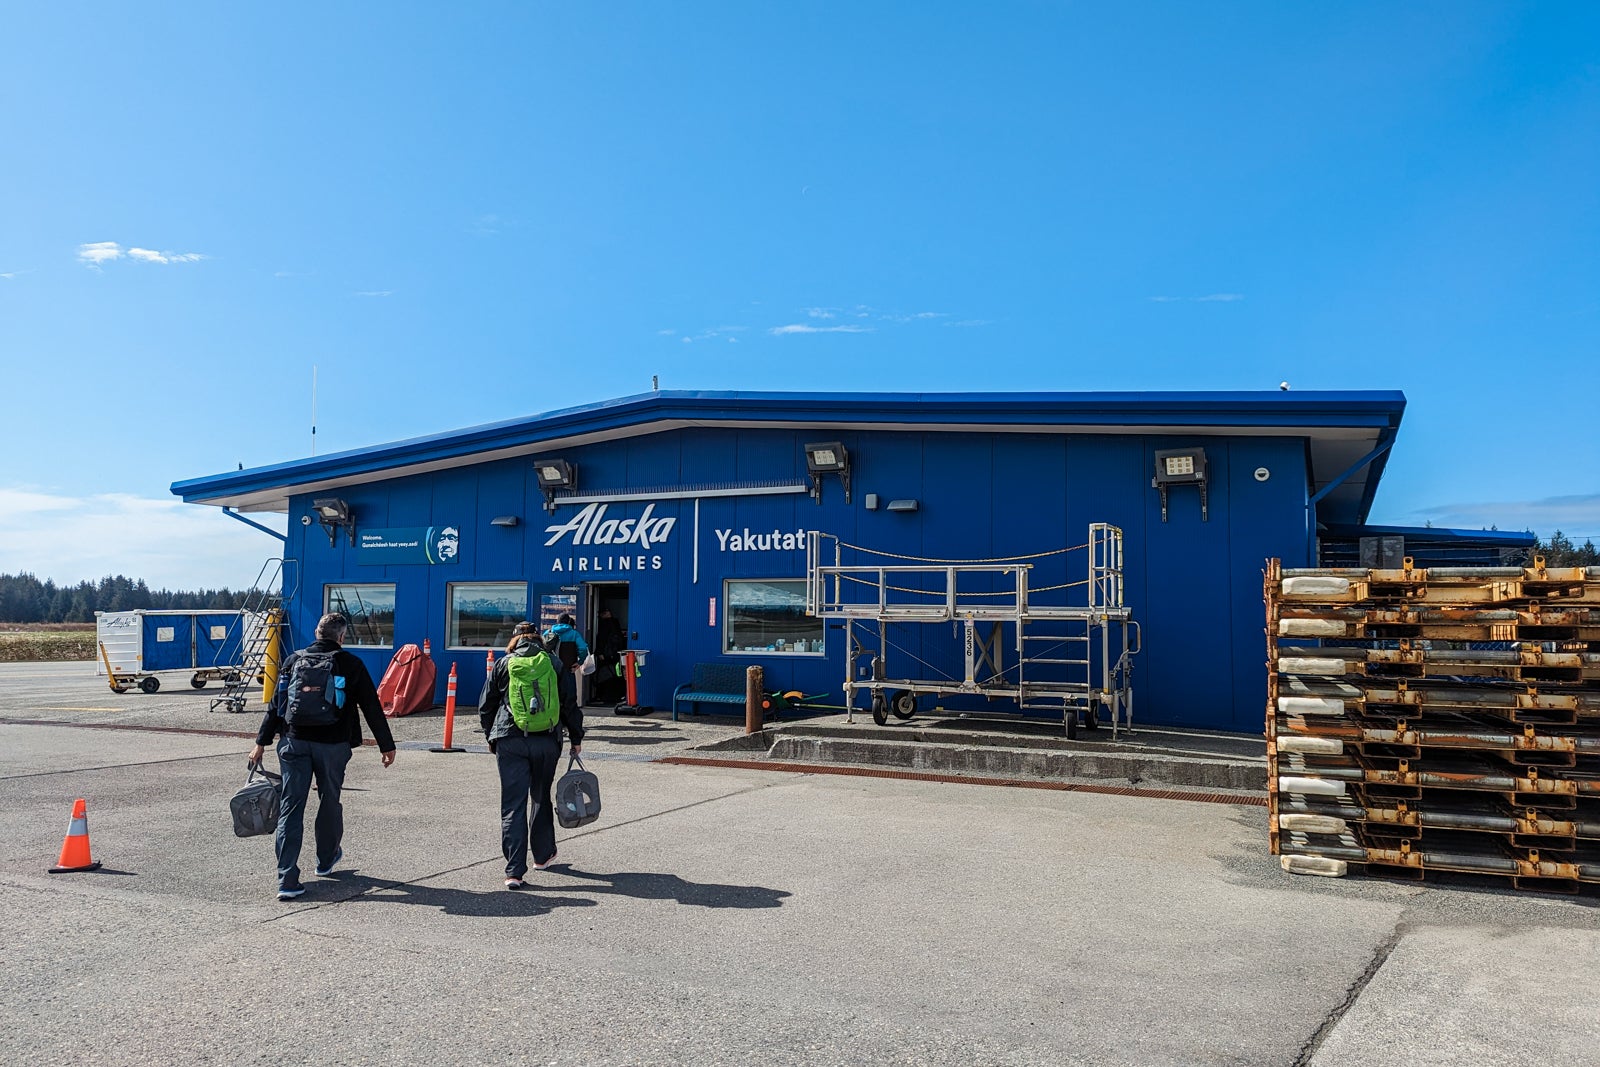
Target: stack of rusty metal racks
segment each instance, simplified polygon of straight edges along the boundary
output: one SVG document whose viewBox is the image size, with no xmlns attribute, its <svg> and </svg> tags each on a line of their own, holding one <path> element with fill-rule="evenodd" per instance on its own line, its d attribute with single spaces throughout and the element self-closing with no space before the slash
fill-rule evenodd
<svg viewBox="0 0 1600 1067">
<path fill-rule="evenodd" d="M 1420 879 L 1435 871 L 1509 878 L 1515 888 L 1577 893 L 1583 883 L 1600 883 L 1600 568 L 1547 568 L 1540 557 L 1529 567 L 1422 569 L 1407 559 L 1402 569 L 1285 569 L 1270 559 L 1265 580 L 1269 673 L 1267 716 L 1271 848 L 1288 871 L 1341 876 L 1350 869 Z"/>
</svg>

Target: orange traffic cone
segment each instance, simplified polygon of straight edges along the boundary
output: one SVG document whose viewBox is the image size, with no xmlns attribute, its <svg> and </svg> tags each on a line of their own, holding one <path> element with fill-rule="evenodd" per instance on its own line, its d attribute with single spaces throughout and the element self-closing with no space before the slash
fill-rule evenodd
<svg viewBox="0 0 1600 1067">
<path fill-rule="evenodd" d="M 99 868 L 102 864 L 91 860 L 86 811 L 86 801 L 80 797 L 74 804 L 70 825 L 56 866 L 48 869 L 48 873 L 70 873 L 91 871 Z"/>
</svg>

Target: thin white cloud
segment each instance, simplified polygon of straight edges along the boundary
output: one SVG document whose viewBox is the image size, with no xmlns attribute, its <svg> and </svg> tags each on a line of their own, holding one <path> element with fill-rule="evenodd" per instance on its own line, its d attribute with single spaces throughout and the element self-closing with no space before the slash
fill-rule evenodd
<svg viewBox="0 0 1600 1067">
<path fill-rule="evenodd" d="M 836 309 L 820 307 L 813 307 L 804 309 L 809 317 L 819 319 L 832 319 L 836 317 Z"/>
<path fill-rule="evenodd" d="M 879 316 L 880 320 L 898 323 L 907 323 L 919 320 L 930 320 L 948 317 L 948 313 L 932 312 L 920 312 L 911 314 L 893 313 L 885 313 Z"/>
<path fill-rule="evenodd" d="M 990 320 L 976 319 L 965 319 L 963 320 L 955 320 L 942 323 L 944 327 L 958 327 L 962 328 L 979 327 L 985 326 L 990 324 Z"/>
<path fill-rule="evenodd" d="M 720 338 L 730 334 L 736 334 L 746 331 L 749 327 L 738 325 L 723 325 L 721 326 L 707 328 L 692 335 L 685 335 L 680 338 L 683 343 L 692 343 Z M 728 337 L 729 341 L 736 338 Z"/>
<path fill-rule="evenodd" d="M 1493 525 L 1502 530 L 1532 530 L 1546 538 L 1559 529 L 1571 536 L 1600 533 L 1600 493 L 1541 498 L 1533 500 L 1445 504 L 1415 509 L 1402 515 L 1399 525 L 1420 525 L 1430 521 L 1435 527 L 1469 529 L 1483 529 Z"/>
<path fill-rule="evenodd" d="M 1194 297 L 1163 295 L 1151 296 L 1147 298 L 1150 302 L 1164 303 L 1179 302 L 1204 302 L 1227 303 L 1242 301 L 1246 298 L 1243 294 L 1233 293 L 1215 293 Z"/>
<path fill-rule="evenodd" d="M 168 264 L 197 262 L 206 258 L 203 254 L 195 253 L 185 253 L 165 252 L 131 246 L 126 253 L 128 257 L 145 262 L 157 264 Z"/>
<path fill-rule="evenodd" d="M 18 277 L 33 273 L 34 269 L 30 269 L 5 272 L 0 272 L 0 279 L 13 280 Z"/>
<path fill-rule="evenodd" d="M 367 291 L 356 291 L 353 295 L 366 298 L 385 298 L 393 295 L 393 290 L 369 290 Z"/>
<path fill-rule="evenodd" d="M 673 336 L 677 335 L 677 330 L 670 328 L 667 328 L 656 331 L 656 336 Z"/>
<path fill-rule="evenodd" d="M 125 258 L 146 263 L 162 265 L 198 262 L 208 257 L 200 253 L 161 251 L 134 246 L 124 250 L 119 242 L 105 241 L 79 244 L 76 255 L 78 260 L 86 266 L 97 271 L 101 269 L 102 264 Z"/>
<path fill-rule="evenodd" d="M 119 242 L 93 242 L 78 245 L 77 258 L 84 264 L 92 269 L 99 270 L 103 263 L 113 261 L 122 257 L 123 253 Z"/>
<path fill-rule="evenodd" d="M 146 581 L 152 589 L 244 588 L 250 584 L 267 558 L 282 554 L 281 542 L 224 515 L 216 508 L 117 493 L 72 497 L 29 486 L 0 487 L 0 574 L 30 573 L 61 585 L 118 574 Z M 281 530 L 285 519 L 278 515 L 253 515 L 251 519 Z"/>
<path fill-rule="evenodd" d="M 807 324 L 790 324 L 771 328 L 767 331 L 774 336 L 797 334 L 838 333 L 853 333 L 874 332 L 874 327 L 858 325 L 815 326 Z"/>
</svg>

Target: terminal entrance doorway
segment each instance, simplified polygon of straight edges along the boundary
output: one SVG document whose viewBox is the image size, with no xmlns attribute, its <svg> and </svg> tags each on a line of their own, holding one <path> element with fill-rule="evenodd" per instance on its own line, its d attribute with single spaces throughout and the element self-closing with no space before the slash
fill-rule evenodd
<svg viewBox="0 0 1600 1067">
<path fill-rule="evenodd" d="M 582 628 L 596 661 L 596 672 L 586 678 L 586 704 L 613 706 L 625 699 L 625 685 L 618 672 L 621 650 L 630 647 L 629 612 L 629 586 L 627 582 L 589 582 L 584 587 Z"/>
</svg>

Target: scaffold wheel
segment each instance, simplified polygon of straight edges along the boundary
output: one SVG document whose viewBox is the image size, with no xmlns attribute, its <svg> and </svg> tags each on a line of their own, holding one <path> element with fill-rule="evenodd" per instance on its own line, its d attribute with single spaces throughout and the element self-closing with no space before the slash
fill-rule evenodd
<svg viewBox="0 0 1600 1067">
<path fill-rule="evenodd" d="M 887 710 L 887 702 L 882 690 L 875 689 L 872 694 L 871 709 L 872 718 L 877 725 L 884 726 L 888 725 Z"/>
<path fill-rule="evenodd" d="M 899 720 L 910 720 L 917 713 L 917 693 L 910 691 L 899 691 L 892 698 L 889 703 L 890 710 Z"/>
</svg>

